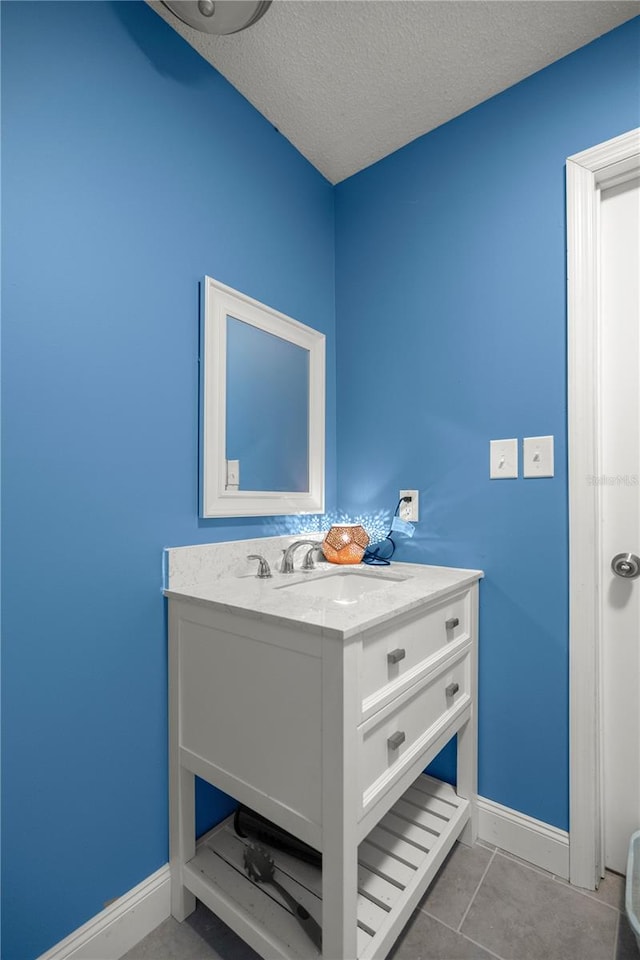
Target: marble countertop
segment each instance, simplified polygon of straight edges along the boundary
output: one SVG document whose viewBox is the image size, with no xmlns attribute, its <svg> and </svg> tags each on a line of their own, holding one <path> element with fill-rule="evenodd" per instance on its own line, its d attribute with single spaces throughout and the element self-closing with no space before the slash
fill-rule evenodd
<svg viewBox="0 0 640 960">
<path fill-rule="evenodd" d="M 285 575 L 275 572 L 271 579 L 261 580 L 254 575 L 229 577 L 192 583 L 163 591 L 168 598 L 194 601 L 228 613 L 235 613 L 298 627 L 310 632 L 331 635 L 343 640 L 384 623 L 392 618 L 432 602 L 454 588 L 462 589 L 483 577 L 483 571 L 407 563 L 395 563 L 385 567 L 362 565 L 339 566 L 320 562 L 314 572 Z M 331 574 L 353 572 L 380 580 L 380 588 L 372 589 L 355 602 L 341 603 L 335 600 L 314 596 L 314 581 Z M 297 590 L 280 589 L 291 584 L 302 584 Z"/>
</svg>

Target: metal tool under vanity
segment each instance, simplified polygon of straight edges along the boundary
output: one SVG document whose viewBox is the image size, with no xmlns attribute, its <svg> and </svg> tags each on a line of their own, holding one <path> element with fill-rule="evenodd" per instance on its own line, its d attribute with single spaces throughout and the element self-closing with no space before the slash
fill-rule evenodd
<svg viewBox="0 0 640 960">
<path fill-rule="evenodd" d="M 291 910 L 294 916 L 318 950 L 322 952 L 322 930 L 320 925 L 311 915 L 302 904 L 298 902 L 280 882 L 275 879 L 276 864 L 273 858 L 265 847 L 257 843 L 248 843 L 244 851 L 244 865 L 249 878 L 258 883 L 272 885 L 280 894 Z"/>
<path fill-rule="evenodd" d="M 250 841 L 244 848 L 243 862 L 247 875 L 257 883 L 271 883 L 280 893 L 291 909 L 294 916 L 317 948 L 320 953 L 322 949 L 322 928 L 305 907 L 296 900 L 290 892 L 274 879 L 274 875 L 276 864 L 268 848 L 275 849 L 320 869 L 322 865 L 322 857 L 319 852 L 258 813 L 241 804 L 237 809 L 234 818 L 234 830 L 239 837 Z"/>
</svg>

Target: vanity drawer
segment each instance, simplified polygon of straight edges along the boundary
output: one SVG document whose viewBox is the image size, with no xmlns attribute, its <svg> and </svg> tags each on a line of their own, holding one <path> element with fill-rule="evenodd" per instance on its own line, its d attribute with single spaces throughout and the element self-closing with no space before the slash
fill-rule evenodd
<svg viewBox="0 0 640 960">
<path fill-rule="evenodd" d="M 414 683 L 437 662 L 439 657 L 447 657 L 470 639 L 471 615 L 469 591 L 465 591 L 400 624 L 384 627 L 365 636 L 360 652 L 359 693 L 363 720 L 397 696 L 408 686 Z"/>
<path fill-rule="evenodd" d="M 470 654 L 466 653 L 461 657 L 451 662 L 439 673 L 422 684 L 418 684 L 403 696 L 399 705 L 390 704 L 358 727 L 359 739 L 358 761 L 360 793 L 364 810 L 392 784 L 395 780 L 442 731 L 445 726 L 470 702 L 471 680 L 471 667 Z"/>
</svg>

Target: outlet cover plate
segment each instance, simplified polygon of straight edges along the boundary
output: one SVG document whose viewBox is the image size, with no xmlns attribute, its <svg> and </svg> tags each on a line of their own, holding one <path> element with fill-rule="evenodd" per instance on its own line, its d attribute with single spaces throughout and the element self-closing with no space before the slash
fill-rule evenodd
<svg viewBox="0 0 640 960">
<path fill-rule="evenodd" d="M 515 439 L 490 440 L 490 479 L 512 479 L 518 477 L 518 441 L 516 437 Z"/>
<path fill-rule="evenodd" d="M 408 503 L 404 502 L 400 503 L 398 514 L 402 520 L 412 522 L 418 522 L 419 518 L 419 490 L 399 490 L 399 499 L 405 496 L 411 496 L 412 500 Z"/>
</svg>

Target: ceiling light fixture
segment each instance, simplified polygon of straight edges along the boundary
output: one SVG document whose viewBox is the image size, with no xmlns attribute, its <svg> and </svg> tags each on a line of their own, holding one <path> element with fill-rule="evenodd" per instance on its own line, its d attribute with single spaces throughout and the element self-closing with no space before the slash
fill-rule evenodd
<svg viewBox="0 0 640 960">
<path fill-rule="evenodd" d="M 225 35 L 239 32 L 255 24 L 266 12 L 271 4 L 271 0 L 215 0 L 166 0 L 162 0 L 164 6 L 183 22 L 198 31 L 216 35 Z"/>
</svg>

